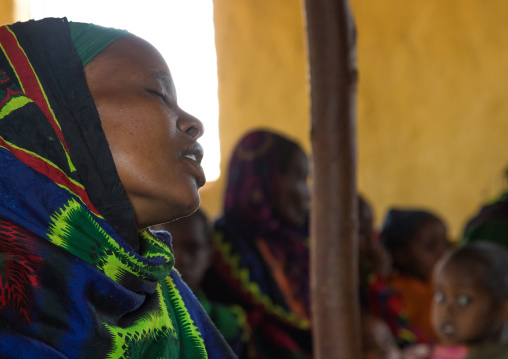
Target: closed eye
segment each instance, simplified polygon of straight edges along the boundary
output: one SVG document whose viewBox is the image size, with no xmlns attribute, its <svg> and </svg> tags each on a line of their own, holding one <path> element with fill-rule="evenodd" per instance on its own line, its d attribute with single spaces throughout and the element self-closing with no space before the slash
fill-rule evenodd
<svg viewBox="0 0 508 359">
<path fill-rule="evenodd" d="M 169 104 L 169 102 L 166 96 L 160 92 L 156 90 L 148 89 L 146 89 L 147 92 L 160 98 L 165 104 Z"/>
</svg>

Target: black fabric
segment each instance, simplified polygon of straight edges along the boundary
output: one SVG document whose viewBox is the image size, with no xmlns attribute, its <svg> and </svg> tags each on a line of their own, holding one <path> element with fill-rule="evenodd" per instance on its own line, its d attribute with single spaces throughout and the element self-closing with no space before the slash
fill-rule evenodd
<svg viewBox="0 0 508 359">
<path fill-rule="evenodd" d="M 20 42 L 24 47 L 32 61 L 32 66 L 42 82 L 47 83 L 46 90 L 50 101 L 64 133 L 68 134 L 68 144 L 72 157 L 72 161 L 81 177 L 75 179 L 83 184 L 92 202 L 97 209 L 113 227 L 117 233 L 137 250 L 137 231 L 133 209 L 119 178 L 110 150 L 101 126 L 99 115 L 87 86 L 80 58 L 75 51 L 66 51 L 56 52 L 51 50 L 59 47 L 66 48 L 74 48 L 69 36 L 69 28 L 65 19 L 43 19 L 44 27 L 32 22 L 12 25 Z M 68 176 L 77 177 L 77 173 L 73 173 L 69 171 Z M 50 68 L 58 65 L 58 69 Z"/>
</svg>

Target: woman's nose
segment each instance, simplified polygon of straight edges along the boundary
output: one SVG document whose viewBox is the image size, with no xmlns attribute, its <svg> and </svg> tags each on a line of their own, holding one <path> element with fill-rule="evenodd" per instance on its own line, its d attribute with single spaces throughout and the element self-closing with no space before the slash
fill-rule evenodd
<svg viewBox="0 0 508 359">
<path fill-rule="evenodd" d="M 204 131 L 204 127 L 202 122 L 198 119 L 182 110 L 181 111 L 178 118 L 177 125 L 179 130 L 189 135 L 196 140 L 203 135 Z"/>
</svg>

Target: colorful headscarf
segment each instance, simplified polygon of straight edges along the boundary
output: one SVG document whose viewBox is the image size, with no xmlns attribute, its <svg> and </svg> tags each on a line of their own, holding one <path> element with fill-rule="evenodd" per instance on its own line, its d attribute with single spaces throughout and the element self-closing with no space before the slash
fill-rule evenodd
<svg viewBox="0 0 508 359">
<path fill-rule="evenodd" d="M 233 354 L 215 329 L 190 291 L 173 268 L 174 261 L 169 235 L 153 233 L 149 231 L 137 232 L 133 210 L 118 176 L 94 103 L 85 80 L 82 63 L 71 41 L 67 19 L 46 19 L 0 27 L 0 357 L 16 358 L 232 358 Z"/>
<path fill-rule="evenodd" d="M 291 342 L 291 330 L 307 330 L 309 326 L 309 256 L 304 228 L 294 228 L 280 219 L 276 209 L 277 193 L 281 176 L 287 168 L 288 161 L 299 151 L 304 153 L 297 144 L 280 135 L 268 131 L 258 130 L 245 135 L 234 150 L 229 166 L 228 179 L 225 197 L 224 214 L 216 223 L 214 267 L 213 273 L 216 279 L 210 274 L 204 285 L 210 295 L 220 300 L 239 303 L 247 310 L 256 341 L 264 327 L 264 335 L 271 333 L 271 340 L 281 347 L 285 347 L 287 356 L 280 353 L 280 358 L 292 358 L 298 350 L 285 345 Z M 260 341 L 268 357 L 270 344 L 265 341 Z M 223 292 L 218 289 L 223 282 L 229 287 Z M 224 293 L 229 298 L 217 297 L 218 291 Z M 296 345 L 305 344 L 303 340 Z"/>
<path fill-rule="evenodd" d="M 504 193 L 495 201 L 482 207 L 478 214 L 469 220 L 464 231 L 463 238 L 463 242 L 470 242 L 486 240 L 496 243 L 508 248 L 508 193 Z"/>
</svg>

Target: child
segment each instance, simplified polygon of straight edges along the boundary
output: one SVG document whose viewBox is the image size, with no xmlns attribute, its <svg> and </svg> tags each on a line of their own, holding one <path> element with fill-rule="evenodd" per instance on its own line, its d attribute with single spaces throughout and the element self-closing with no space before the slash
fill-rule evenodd
<svg viewBox="0 0 508 359">
<path fill-rule="evenodd" d="M 203 292 L 201 285 L 205 272 L 211 264 L 212 246 L 212 230 L 207 217 L 203 211 L 199 209 L 194 213 L 186 218 L 150 227 L 154 230 L 162 230 L 170 232 L 175 256 L 175 267 L 180 273 L 182 278 L 193 292 L 209 316 L 240 359 L 249 357 L 247 341 L 249 330 L 246 324 L 246 314 L 240 306 L 226 306 L 209 300 Z"/>
<path fill-rule="evenodd" d="M 201 290 L 201 281 L 205 272 L 211 263 L 212 245 L 212 232 L 206 216 L 202 210 L 198 209 L 193 215 L 179 219 L 179 220 L 153 226 L 150 229 L 168 231 L 172 237 L 172 244 L 175 255 L 175 267 L 194 294 L 200 294 Z"/>
<path fill-rule="evenodd" d="M 397 343 L 387 324 L 380 318 L 363 311 L 361 319 L 362 321 L 362 345 L 363 359 L 428 359 L 430 351 L 427 345 L 414 345 L 408 346 L 401 350 L 397 347 Z"/>
<path fill-rule="evenodd" d="M 508 358 L 508 344 L 504 342 L 506 338 L 506 323 L 508 319 L 508 252 L 498 245 L 487 242 L 479 242 L 460 247 L 441 259 L 436 266 L 434 273 L 434 299 L 432 307 L 432 324 L 440 340 L 441 345 L 435 348 L 432 359 L 489 359 Z"/>
<path fill-rule="evenodd" d="M 442 220 L 428 211 L 407 209 L 402 210 L 393 209 L 388 212 L 380 236 L 382 242 L 393 256 L 394 272 L 390 280 L 389 284 L 399 295 L 410 325 L 423 333 L 420 342 L 431 342 L 435 337 L 430 322 L 430 312 L 432 297 L 432 290 L 430 279 L 433 267 L 446 250 L 448 246 L 447 233 L 446 227 Z"/>
<path fill-rule="evenodd" d="M 400 359 L 400 353 L 395 340 L 387 324 L 380 319 L 366 313 L 362 313 L 362 343 L 363 359 Z"/>
<path fill-rule="evenodd" d="M 371 206 L 363 197 L 358 195 L 359 237 L 360 288 L 361 305 L 367 312 L 383 321 L 390 329 L 399 347 L 406 350 L 415 344 L 427 341 L 419 329 L 414 327 L 409 322 L 399 294 L 389 285 L 389 281 L 392 268 L 392 259 L 386 248 L 375 238 L 373 227 L 373 212 Z"/>
</svg>

